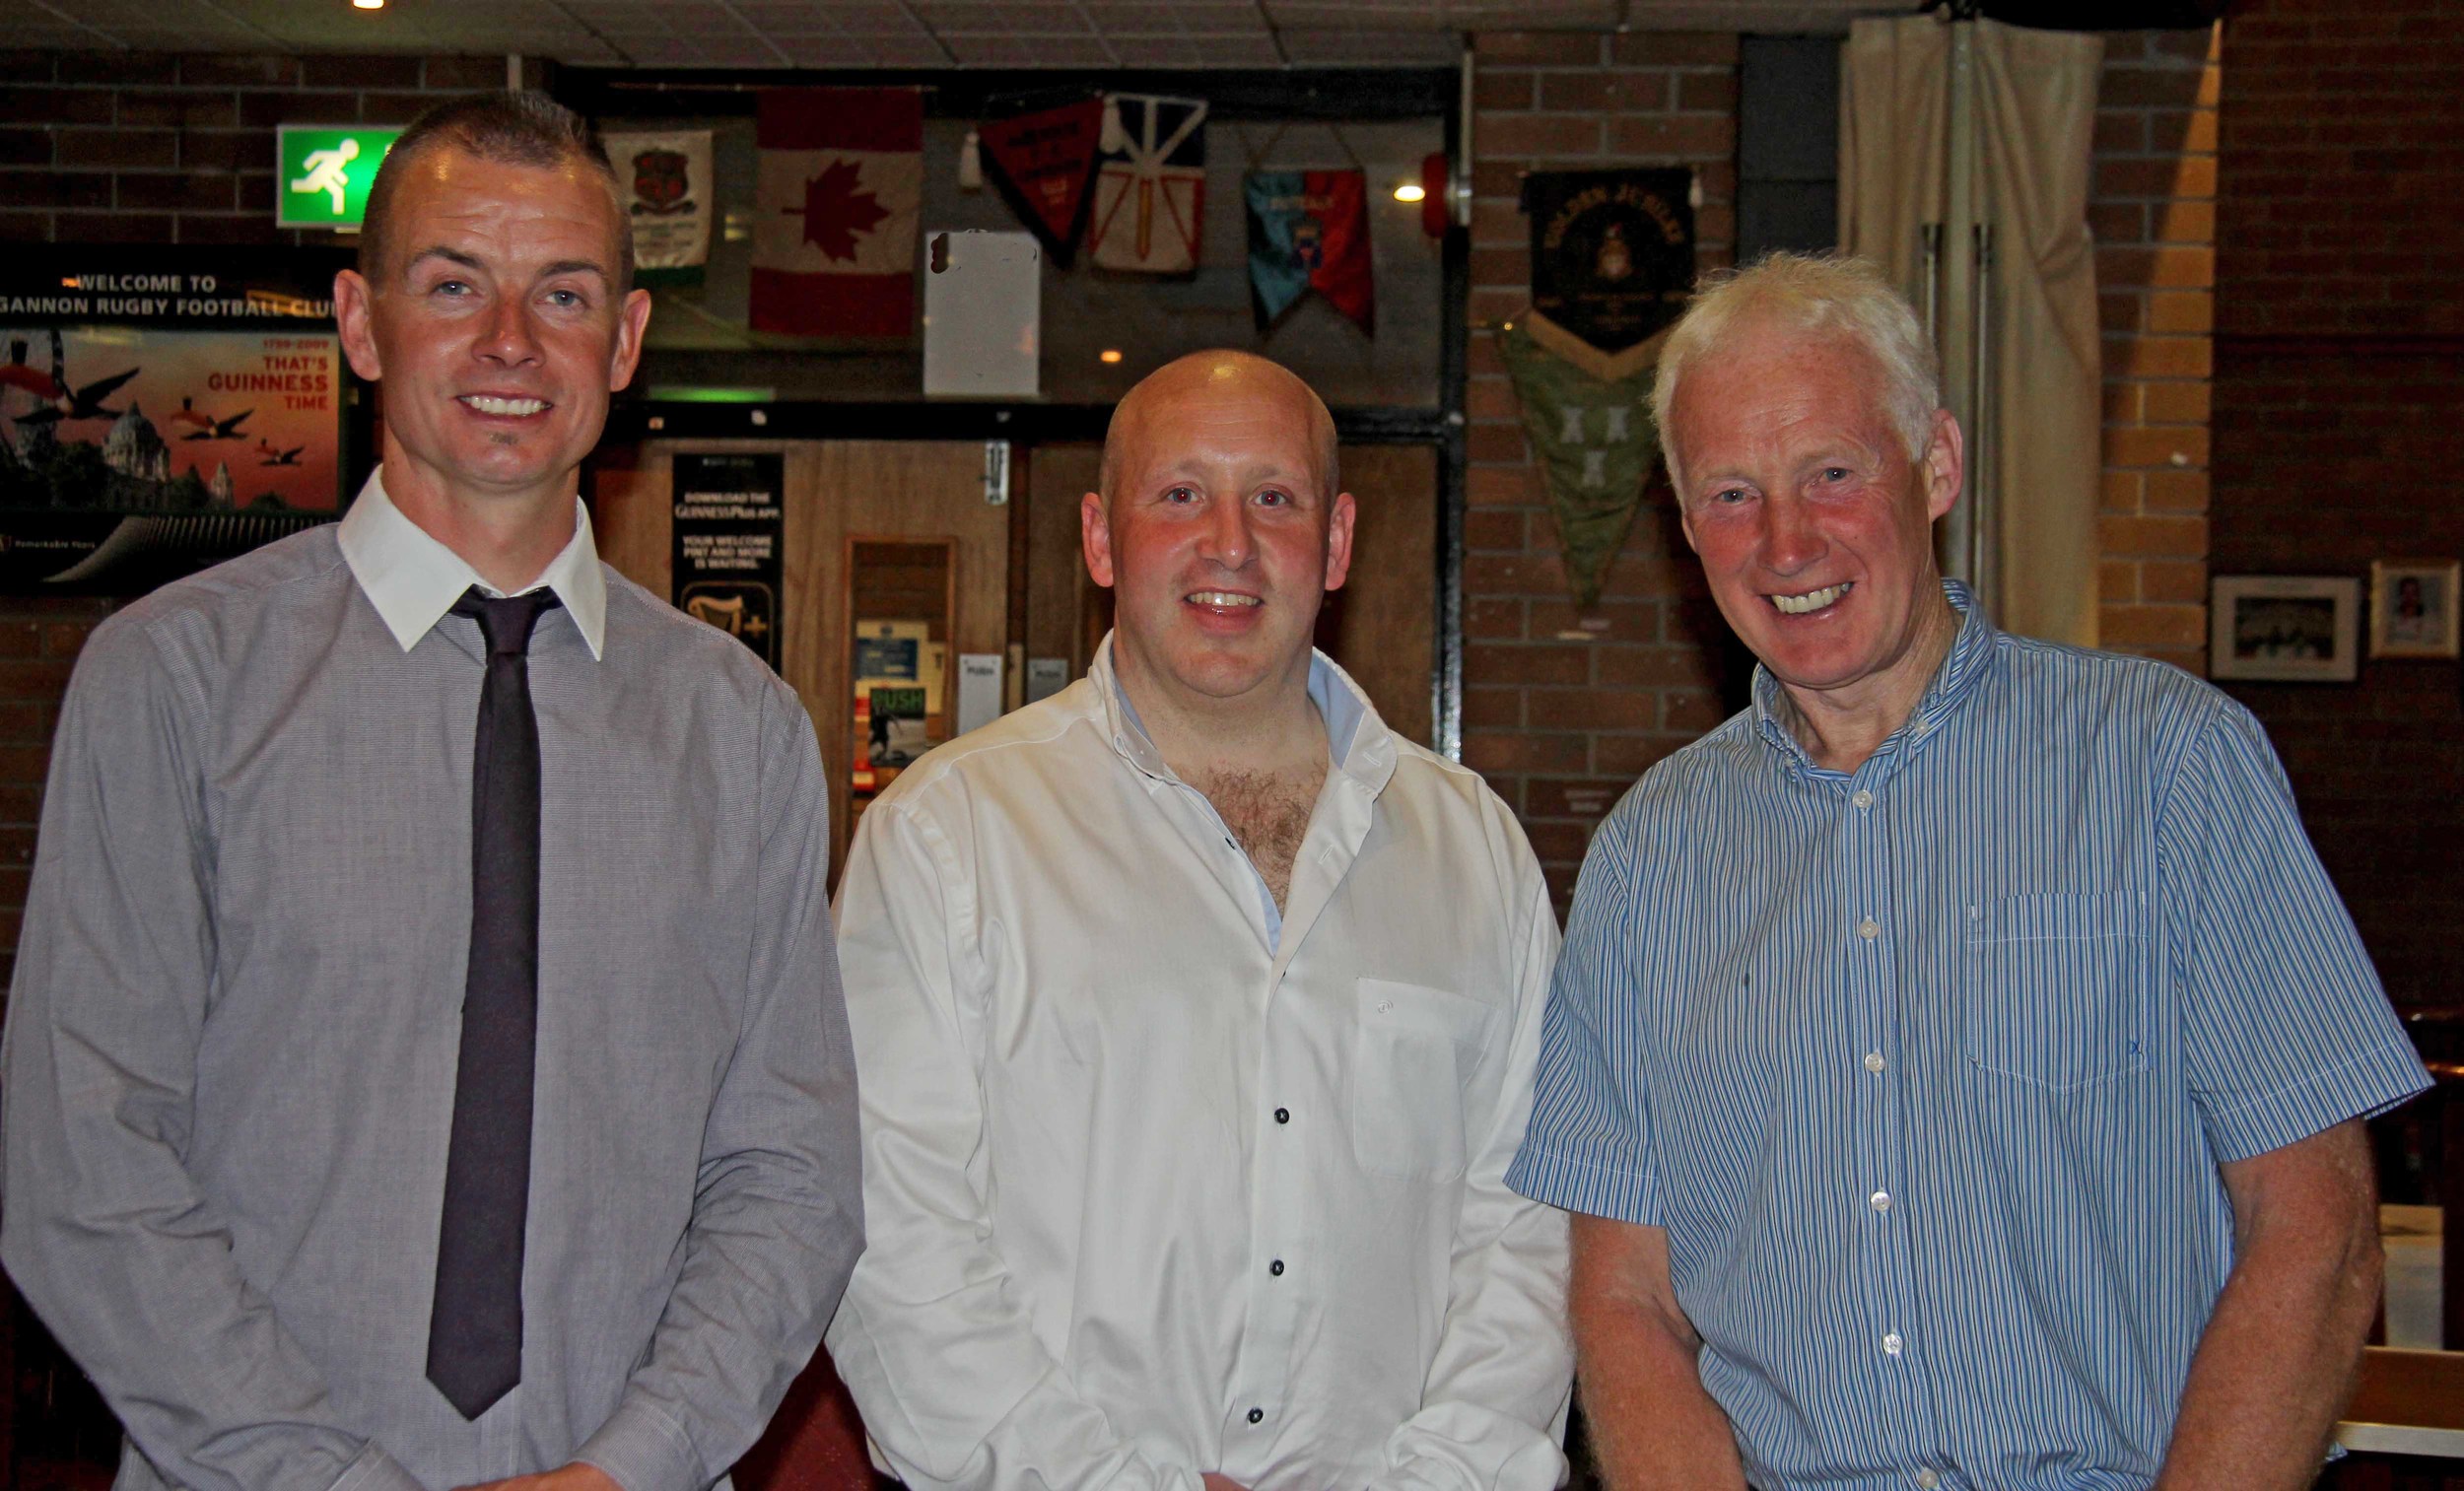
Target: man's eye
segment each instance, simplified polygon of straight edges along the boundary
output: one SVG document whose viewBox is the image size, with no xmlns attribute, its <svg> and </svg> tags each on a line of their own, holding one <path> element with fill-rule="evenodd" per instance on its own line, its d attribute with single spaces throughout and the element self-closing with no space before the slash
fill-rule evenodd
<svg viewBox="0 0 2464 1491">
<path fill-rule="evenodd" d="M 557 289 L 549 292 L 546 298 L 551 304 L 561 308 L 581 308 L 586 305 L 586 300 L 580 292 L 570 289 Z"/>
<path fill-rule="evenodd" d="M 1264 489 L 1257 494 L 1255 500 L 1261 505 L 1273 507 L 1290 505 L 1292 500 L 1287 493 L 1272 489 Z"/>
<path fill-rule="evenodd" d="M 1198 496 L 1195 489 L 1185 486 L 1177 486 L 1166 491 L 1163 495 L 1163 502 L 1174 504 L 1188 504 L 1198 502 Z"/>
<path fill-rule="evenodd" d="M 1826 481 L 1835 483 L 1849 480 L 1852 474 L 1848 468 L 1840 466 L 1831 466 L 1823 469 L 1822 478 Z"/>
<path fill-rule="evenodd" d="M 1745 488 L 1728 488 L 1714 493 L 1709 501 L 1716 505 L 1738 505 L 1747 500 L 1749 495 Z"/>
<path fill-rule="evenodd" d="M 452 279 L 447 279 L 437 283 L 432 289 L 433 294 L 450 297 L 458 297 L 469 293 L 471 288 L 466 282 Z"/>
</svg>

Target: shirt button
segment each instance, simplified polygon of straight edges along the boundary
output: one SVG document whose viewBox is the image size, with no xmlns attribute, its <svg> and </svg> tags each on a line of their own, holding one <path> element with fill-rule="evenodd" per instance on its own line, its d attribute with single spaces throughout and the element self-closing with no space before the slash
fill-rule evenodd
<svg viewBox="0 0 2464 1491">
<path fill-rule="evenodd" d="M 1879 1190 L 1870 1195 L 1869 1205 L 1877 1212 L 1887 1212 L 1891 1204 L 1891 1199 L 1887 1192 Z"/>
<path fill-rule="evenodd" d="M 1851 800 L 1854 806 L 1861 810 L 1869 809 L 1874 801 L 1874 795 L 1870 790 L 1860 789 L 1853 796 Z"/>
<path fill-rule="evenodd" d="M 1880 1051 L 1870 1051 L 1863 1057 L 1863 1063 L 1868 1071 L 1879 1074 L 1885 1070 L 1885 1060 Z"/>
<path fill-rule="evenodd" d="M 1922 1468 L 1915 1473 L 1915 1484 L 1926 1491 L 1932 1491 L 1939 1485 L 1940 1479 L 1937 1473 L 1930 1468 Z"/>
<path fill-rule="evenodd" d="M 1248 1411 L 1246 1416 L 1249 1423 L 1254 1425 L 1262 1422 L 1265 1415 L 1263 1409 L 1254 1407 Z"/>
<path fill-rule="evenodd" d="M 1279 1124 L 1286 1124 L 1291 1120 L 1288 1109 L 1279 1107 L 1273 1111 L 1273 1118 Z M 1878 1057 L 1868 1059 L 1878 1061 Z"/>
<path fill-rule="evenodd" d="M 1861 937 L 1870 940 L 1878 937 L 1881 929 L 1878 922 L 1869 917 L 1858 924 L 1857 931 Z"/>
<path fill-rule="evenodd" d="M 1882 1341 L 1882 1348 L 1886 1354 L 1895 1357 L 1899 1356 L 1904 1348 L 1904 1340 L 1897 1332 L 1884 1334 Z"/>
<path fill-rule="evenodd" d="M 1285 1271 L 1285 1263 L 1279 1259 L 1270 1261 L 1269 1274 L 1275 1276 L 1281 1276 Z"/>
</svg>

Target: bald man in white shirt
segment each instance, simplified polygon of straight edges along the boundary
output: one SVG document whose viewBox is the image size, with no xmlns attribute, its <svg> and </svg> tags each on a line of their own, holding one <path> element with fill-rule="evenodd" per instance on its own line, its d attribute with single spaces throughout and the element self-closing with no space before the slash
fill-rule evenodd
<svg viewBox="0 0 2464 1491">
<path fill-rule="evenodd" d="M 1102 487 L 1081 504 L 1089 572 L 1117 593 L 1117 626 L 1080 683 L 926 757 L 861 819 L 836 908 L 859 1067 L 870 1244 L 828 1339 L 883 1463 L 914 1487 L 1149 1487 L 1319 1491 L 1335 1485 L 1551 1491 L 1565 1469 L 1559 1444 L 1571 1367 L 1562 1322 L 1565 1224 L 1501 1183 L 1525 1125 L 1542 998 L 1559 935 L 1542 878 L 1515 819 L 1475 775 L 1391 733 L 1352 680 L 1310 645 L 1318 609 L 1349 568 L 1355 503 L 1337 487 L 1333 421 L 1308 386 L 1271 362 L 1214 351 L 1169 364 L 1119 405 L 1107 440 Z"/>
</svg>

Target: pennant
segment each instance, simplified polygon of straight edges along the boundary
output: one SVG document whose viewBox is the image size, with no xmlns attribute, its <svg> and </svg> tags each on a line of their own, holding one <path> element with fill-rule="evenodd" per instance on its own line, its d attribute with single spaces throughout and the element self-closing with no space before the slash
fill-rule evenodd
<svg viewBox="0 0 2464 1491">
<path fill-rule="evenodd" d="M 601 136 L 623 192 L 623 207 L 631 221 L 636 268 L 653 271 L 699 267 L 707 262 L 712 219 L 712 132 L 708 130 L 605 134 Z"/>
<path fill-rule="evenodd" d="M 921 94 L 905 89 L 763 89 L 757 106 L 758 165 L 753 232 L 749 323 L 754 331 L 806 337 L 906 338 L 914 333 L 915 266 L 923 176 Z"/>
<path fill-rule="evenodd" d="M 1621 548 L 1649 476 L 1660 455 L 1658 433 L 1648 414 L 1648 396 L 1664 329 L 1631 349 L 1642 356 L 1635 370 L 1617 379 L 1602 379 L 1556 354 L 1536 332 L 1529 312 L 1510 323 L 1497 340 L 1521 404 L 1525 431 L 1539 459 L 1558 533 L 1561 556 L 1578 610 L 1597 605 L 1608 566 Z"/>
<path fill-rule="evenodd" d="M 1102 155 L 1088 238 L 1092 261 L 1102 268 L 1158 273 L 1189 273 L 1198 262 L 1204 186 L 1203 124 L 1208 105 L 1202 101 L 1118 93 L 1105 98 L 1101 142 Z"/>
<path fill-rule="evenodd" d="M 1366 334 L 1374 335 L 1374 288 L 1365 172 L 1359 169 L 1253 172 L 1245 178 L 1252 300 L 1258 328 L 1264 331 L 1312 289 Z"/>
<path fill-rule="evenodd" d="M 1090 98 L 1067 105 L 980 124 L 978 131 L 981 153 L 993 182 L 1061 267 L 1069 267 L 1087 217 L 1106 109 L 1102 98 Z"/>
<path fill-rule="evenodd" d="M 1522 319 L 1543 346 L 1603 380 L 1621 381 L 1657 358 L 1642 349 L 1647 340 L 1676 320 L 1692 290 L 1695 262 L 1690 170 L 1679 168 L 1533 172 L 1524 177 L 1522 208 L 1531 218 L 1533 308 Z"/>
</svg>

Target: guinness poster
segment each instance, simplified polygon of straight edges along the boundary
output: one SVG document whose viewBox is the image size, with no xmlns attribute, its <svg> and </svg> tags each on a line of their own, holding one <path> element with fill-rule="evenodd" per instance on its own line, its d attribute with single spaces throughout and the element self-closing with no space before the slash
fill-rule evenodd
<svg viewBox="0 0 2464 1491">
<path fill-rule="evenodd" d="M 331 280 L 348 255 L 328 251 L 150 246 L 88 247 L 27 244 L 0 263 L 0 590 L 133 594 L 338 514 L 352 464 L 344 434 L 360 420 L 332 317 Z"/>
<path fill-rule="evenodd" d="M 1696 268 L 1690 171 L 1682 168 L 1533 172 L 1524 178 L 1523 206 L 1531 221 L 1533 307 L 1526 320 L 1540 345 L 1605 382 L 1622 380 L 1648 365 L 1657 353 L 1650 339 L 1677 319 L 1690 294 Z"/>
<path fill-rule="evenodd" d="M 784 456 L 777 452 L 680 453 L 673 458 L 672 601 L 682 610 L 738 638 L 776 670 L 779 666 L 784 501 Z"/>
</svg>

